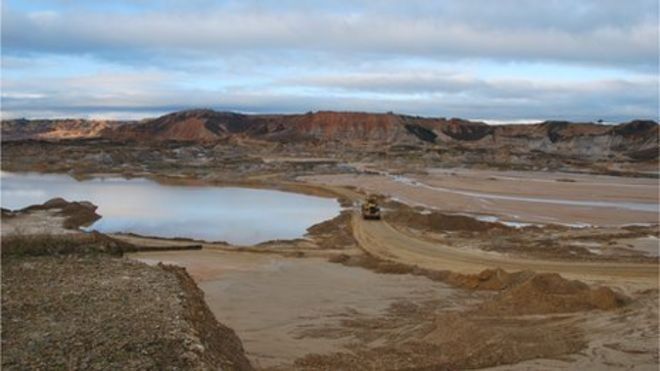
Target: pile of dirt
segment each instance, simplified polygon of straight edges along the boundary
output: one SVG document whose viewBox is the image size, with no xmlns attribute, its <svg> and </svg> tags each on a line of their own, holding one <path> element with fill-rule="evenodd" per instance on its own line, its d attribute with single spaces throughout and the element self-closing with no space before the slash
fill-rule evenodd
<svg viewBox="0 0 660 371">
<path fill-rule="evenodd" d="M 253 370 L 245 354 L 242 343 L 233 330 L 217 321 L 204 300 L 204 294 L 184 268 L 159 264 L 160 268 L 175 275 L 182 289 L 183 299 L 182 303 L 184 311 L 183 316 L 193 327 L 193 332 L 199 339 L 204 348 L 200 356 L 204 364 L 211 365 L 218 365 L 220 369 L 233 370 Z"/>
<path fill-rule="evenodd" d="M 501 269 L 487 269 L 477 274 L 462 274 L 449 271 L 435 271 L 380 259 L 367 254 L 355 255 L 340 254 L 332 257 L 328 261 L 349 266 L 359 266 L 379 273 L 419 275 L 457 287 L 472 290 L 499 291 L 498 295 L 491 301 L 484 302 L 480 310 L 485 313 L 494 314 L 538 314 L 565 313 L 597 309 L 609 310 L 624 306 L 629 299 L 607 287 L 592 288 L 583 282 L 568 280 L 555 273 L 536 273 L 531 271 L 507 272 Z"/>
<path fill-rule="evenodd" d="M 618 308 L 626 304 L 629 299 L 607 287 L 592 288 L 588 285 L 580 281 L 563 279 L 560 275 L 551 273 L 539 273 L 532 276 L 520 283 L 504 291 L 493 299 L 482 304 L 480 309 L 485 313 L 494 314 L 509 314 L 514 315 L 560 313 L 584 311 L 596 309 L 607 310 Z"/>
<path fill-rule="evenodd" d="M 626 304 L 630 300 L 606 287 L 592 288 L 582 282 L 567 280 L 556 274 L 536 273 L 530 271 L 506 272 L 500 269 L 489 269 L 477 274 L 461 274 L 449 272 L 436 272 L 384 261 L 368 256 L 339 255 L 332 260 L 349 265 L 360 265 L 366 268 L 385 273 L 406 273 L 420 275 L 466 289 L 474 302 L 467 309 L 459 311 L 443 309 L 443 301 L 435 299 L 419 304 L 403 301 L 392 304 L 385 314 L 376 316 L 354 313 L 352 317 L 305 332 L 304 337 L 328 337 L 357 339 L 344 351 L 328 354 L 309 354 L 297 360 L 294 365 L 296 370 L 358 370 L 367 369 L 390 370 L 443 370 L 480 368 L 514 364 L 530 359 L 557 358 L 584 350 L 588 343 L 587 334 L 576 319 L 585 315 L 583 311 L 616 309 Z M 620 315 L 620 310 L 602 314 L 603 318 Z"/>
<path fill-rule="evenodd" d="M 204 301 L 202 293 L 183 269 L 163 266 L 152 266 L 108 254 L 122 254 L 122 246 L 117 244 L 114 251 L 107 246 L 115 241 L 100 236 L 77 234 L 72 236 L 40 237 L 27 241 L 2 240 L 2 369 L 13 370 L 38 369 L 82 369 L 97 370 L 114 369 L 137 370 L 152 369 L 221 370 L 252 370 L 239 339 L 232 330 L 218 323 Z M 39 247 L 40 242 L 49 245 Z"/>
<path fill-rule="evenodd" d="M 529 271 L 525 271 L 509 273 L 501 269 L 487 269 L 477 274 L 462 274 L 449 271 L 436 271 L 385 260 L 377 258 L 369 254 L 350 255 L 346 254 L 338 254 L 329 258 L 330 262 L 342 264 L 348 266 L 365 268 L 378 273 L 397 274 L 410 274 L 423 276 L 432 280 L 446 283 L 459 288 L 474 290 L 503 290 L 520 283 L 521 281 L 535 274 Z"/>
<path fill-rule="evenodd" d="M 449 271 L 437 271 L 380 259 L 368 254 L 351 255 L 345 254 L 338 254 L 329 258 L 330 262 L 343 264 L 347 266 L 360 267 L 379 273 L 392 274 L 411 274 L 425 277 L 435 281 L 443 282 L 459 288 L 474 290 L 484 290 L 497 291 L 504 290 L 519 284 L 524 280 L 534 275 L 534 272 L 526 271 L 509 273 L 501 269 L 487 269 L 477 274 L 462 274 Z"/>
<path fill-rule="evenodd" d="M 476 290 L 503 290 L 520 284 L 523 280 L 528 279 L 535 274 L 530 271 L 524 271 L 509 273 L 499 268 L 495 269 L 487 269 L 477 274 L 465 274 L 451 273 L 446 277 L 444 281 L 454 286 L 467 289 Z"/>
<path fill-rule="evenodd" d="M 427 211 L 422 213 L 412 208 L 397 202 L 393 211 L 386 212 L 385 219 L 391 223 L 401 225 L 416 229 L 440 232 L 450 231 L 477 232 L 481 233 L 491 231 L 504 232 L 508 232 L 514 229 L 500 223 L 484 222 L 469 216 L 444 214 L 436 211 Z"/>
</svg>

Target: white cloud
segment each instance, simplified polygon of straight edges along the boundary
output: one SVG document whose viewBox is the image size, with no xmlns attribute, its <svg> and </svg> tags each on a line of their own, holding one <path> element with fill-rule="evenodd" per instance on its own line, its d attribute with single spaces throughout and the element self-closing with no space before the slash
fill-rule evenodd
<svg viewBox="0 0 660 371">
<path fill-rule="evenodd" d="M 483 5 L 495 14 L 490 15 L 481 11 L 480 22 L 460 11 L 455 19 L 450 12 L 440 8 L 436 13 L 412 16 L 390 12 L 378 13 L 342 11 L 309 12 L 296 8 L 283 11 L 272 8 L 263 11 L 227 8 L 203 10 L 142 12 L 137 14 L 82 12 L 71 11 L 58 17 L 48 12 L 25 15 L 9 9 L 3 17 L 3 42 L 8 50 L 43 51 L 62 53 L 89 53 L 103 55 L 142 53 L 171 53 L 195 52 L 213 55 L 251 51 L 269 52 L 276 51 L 351 53 L 386 56 L 419 56 L 433 58 L 484 58 L 508 60 L 537 60 L 624 66 L 657 65 L 658 41 L 658 18 L 635 17 L 625 24 L 614 22 L 583 17 L 591 22 L 580 27 L 556 27 L 546 20 L 541 27 L 530 21 L 508 24 L 497 19 L 504 12 L 490 5 Z M 560 17 L 557 10 L 564 9 L 567 18 L 576 18 L 567 2 L 564 8 L 554 8 L 554 17 Z M 563 18 L 551 18 L 560 25 Z"/>
<path fill-rule="evenodd" d="M 658 6 L 656 0 L 558 0 L 548 1 L 500 0 L 496 1 L 338 0 L 333 2 L 234 0 L 219 2 L 208 0 L 121 0 L 106 3 L 42 0 L 38 3 L 48 10 L 34 11 L 37 5 L 21 6 L 10 0 L 4 4 L 2 19 L 2 102 L 4 115 L 46 116 L 51 115 L 105 115 L 133 117 L 197 106 L 244 111 L 269 112 L 296 112 L 319 109 L 391 111 L 430 115 L 497 118 L 608 118 L 619 120 L 641 117 L 658 118 Z"/>
<path fill-rule="evenodd" d="M 41 26 L 46 26 L 53 24 L 59 20 L 59 13 L 54 11 L 39 11 L 35 12 L 27 13 L 27 18 L 32 21 L 34 25 Z"/>
<path fill-rule="evenodd" d="M 603 80 L 583 82 L 510 79 L 483 79 L 466 75 L 448 73 L 435 78 L 429 73 L 418 75 L 411 73 L 390 74 L 372 73 L 321 76 L 285 81 L 275 81 L 251 88 L 231 89 L 207 89 L 183 88 L 158 73 L 143 75 L 136 73 L 79 76 L 74 78 L 41 80 L 37 83 L 18 80 L 9 82 L 13 90 L 29 91 L 37 86 L 49 93 L 28 99 L 19 95 L 3 95 L 3 116 L 62 117 L 77 111 L 73 116 L 127 118 L 145 117 L 185 108 L 202 107 L 249 112 L 302 112 L 310 110 L 358 110 L 382 112 L 391 111 L 414 114 L 507 120 L 524 118 L 592 120 L 603 119 L 621 121 L 633 118 L 655 118 L 658 114 L 656 102 L 657 82 L 652 80 Z M 307 84 L 312 90 L 298 89 L 297 85 Z"/>
</svg>

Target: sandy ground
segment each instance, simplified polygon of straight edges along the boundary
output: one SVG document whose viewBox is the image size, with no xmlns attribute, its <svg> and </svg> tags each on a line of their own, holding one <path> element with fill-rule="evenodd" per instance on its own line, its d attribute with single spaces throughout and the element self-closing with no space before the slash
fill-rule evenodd
<svg viewBox="0 0 660 371">
<path fill-rule="evenodd" d="M 359 268 L 347 267 L 316 258 L 303 259 L 287 258 L 261 254 L 229 252 L 206 249 L 201 251 L 137 253 L 129 256 L 141 261 L 153 263 L 158 261 L 184 266 L 197 281 L 204 292 L 207 303 L 219 321 L 234 329 L 242 340 L 247 353 L 254 365 L 258 367 L 289 366 L 297 359 L 311 353 L 329 353 L 346 350 L 354 340 L 350 336 L 334 337 L 303 337 L 306 330 L 326 326 L 337 325 L 340 321 L 357 315 L 374 316 L 381 314 L 394 302 L 402 300 L 418 303 L 432 299 L 440 300 L 442 309 L 457 309 L 470 300 L 470 294 L 424 278 L 407 275 L 378 274 Z"/>
<path fill-rule="evenodd" d="M 558 273 L 570 278 L 588 281 L 620 284 L 625 283 L 640 287 L 655 288 L 658 283 L 658 265 L 654 263 L 621 263 L 601 262 L 595 263 L 540 260 L 517 258 L 497 253 L 477 250 L 459 249 L 450 246 L 423 240 L 396 229 L 384 221 L 374 222 L 362 220 L 356 213 L 353 222 L 355 236 L 362 248 L 379 258 L 435 270 L 447 270 L 465 273 L 476 273 L 486 268 L 498 267 L 507 270 L 529 270 Z"/>
<path fill-rule="evenodd" d="M 502 363 L 514 363 L 500 369 L 589 369 L 624 368 L 643 370 L 657 368 L 658 328 L 657 290 L 638 291 L 633 284 L 627 286 L 631 303 L 619 309 L 570 313 L 526 315 L 504 314 L 499 310 L 479 310 L 481 303 L 494 303 L 490 292 L 464 290 L 409 274 L 377 274 L 361 268 L 347 267 L 316 258 L 285 258 L 273 255 L 205 249 L 201 251 L 146 252 L 131 254 L 131 258 L 150 263 L 161 262 L 185 266 L 204 292 L 206 301 L 218 320 L 232 327 L 242 340 L 249 358 L 257 368 L 270 370 L 365 369 L 405 369 L 406 365 L 455 368 L 480 367 Z"/>
<path fill-rule="evenodd" d="M 657 290 L 654 294 L 641 298 L 624 309 L 609 313 L 600 313 L 596 315 L 589 313 L 577 316 L 573 319 L 579 328 L 584 331 L 588 344 L 586 348 L 577 353 L 555 359 L 537 359 L 525 361 L 512 365 L 488 368 L 493 371 L 516 370 L 587 370 L 591 371 L 610 370 L 640 370 L 657 371 L 659 366 L 658 314 L 658 298 Z"/>
<path fill-rule="evenodd" d="M 559 173 L 503 172 L 468 170 L 445 171 L 436 169 L 424 174 L 389 175 L 385 174 L 355 175 L 325 175 L 301 177 L 304 182 L 325 185 L 352 186 L 370 192 L 384 194 L 412 205 L 420 205 L 439 210 L 460 213 L 470 213 L 496 216 L 505 221 L 586 225 L 621 225 L 639 223 L 658 223 L 658 179 L 652 179 L 578 175 Z"/>
</svg>

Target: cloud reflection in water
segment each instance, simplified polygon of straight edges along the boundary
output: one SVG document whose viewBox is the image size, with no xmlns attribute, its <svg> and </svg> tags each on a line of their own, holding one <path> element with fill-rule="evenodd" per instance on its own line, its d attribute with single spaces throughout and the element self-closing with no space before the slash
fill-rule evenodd
<svg viewBox="0 0 660 371">
<path fill-rule="evenodd" d="M 62 197 L 70 201 L 90 201 L 100 208 L 96 211 L 103 217 L 90 228 L 105 232 L 128 232 L 165 237 L 185 237 L 209 240 L 225 241 L 236 244 L 252 244 L 274 239 L 300 238 L 309 226 L 337 215 L 341 209 L 335 200 L 278 191 L 227 187 L 173 186 L 160 184 L 146 179 L 98 178 L 80 182 L 66 175 L 27 173 L 18 174 L 2 172 L 2 207 L 14 209 L 44 202 L 55 197 Z"/>
</svg>

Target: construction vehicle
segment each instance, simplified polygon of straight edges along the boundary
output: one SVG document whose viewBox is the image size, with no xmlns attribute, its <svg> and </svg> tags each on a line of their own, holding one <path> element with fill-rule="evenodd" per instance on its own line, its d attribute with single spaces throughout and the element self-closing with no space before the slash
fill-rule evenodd
<svg viewBox="0 0 660 371">
<path fill-rule="evenodd" d="M 363 219 L 368 220 L 381 220 L 381 212 L 380 208 L 377 203 L 377 200 L 375 196 L 369 196 L 366 200 L 361 207 L 362 215 Z"/>
</svg>

